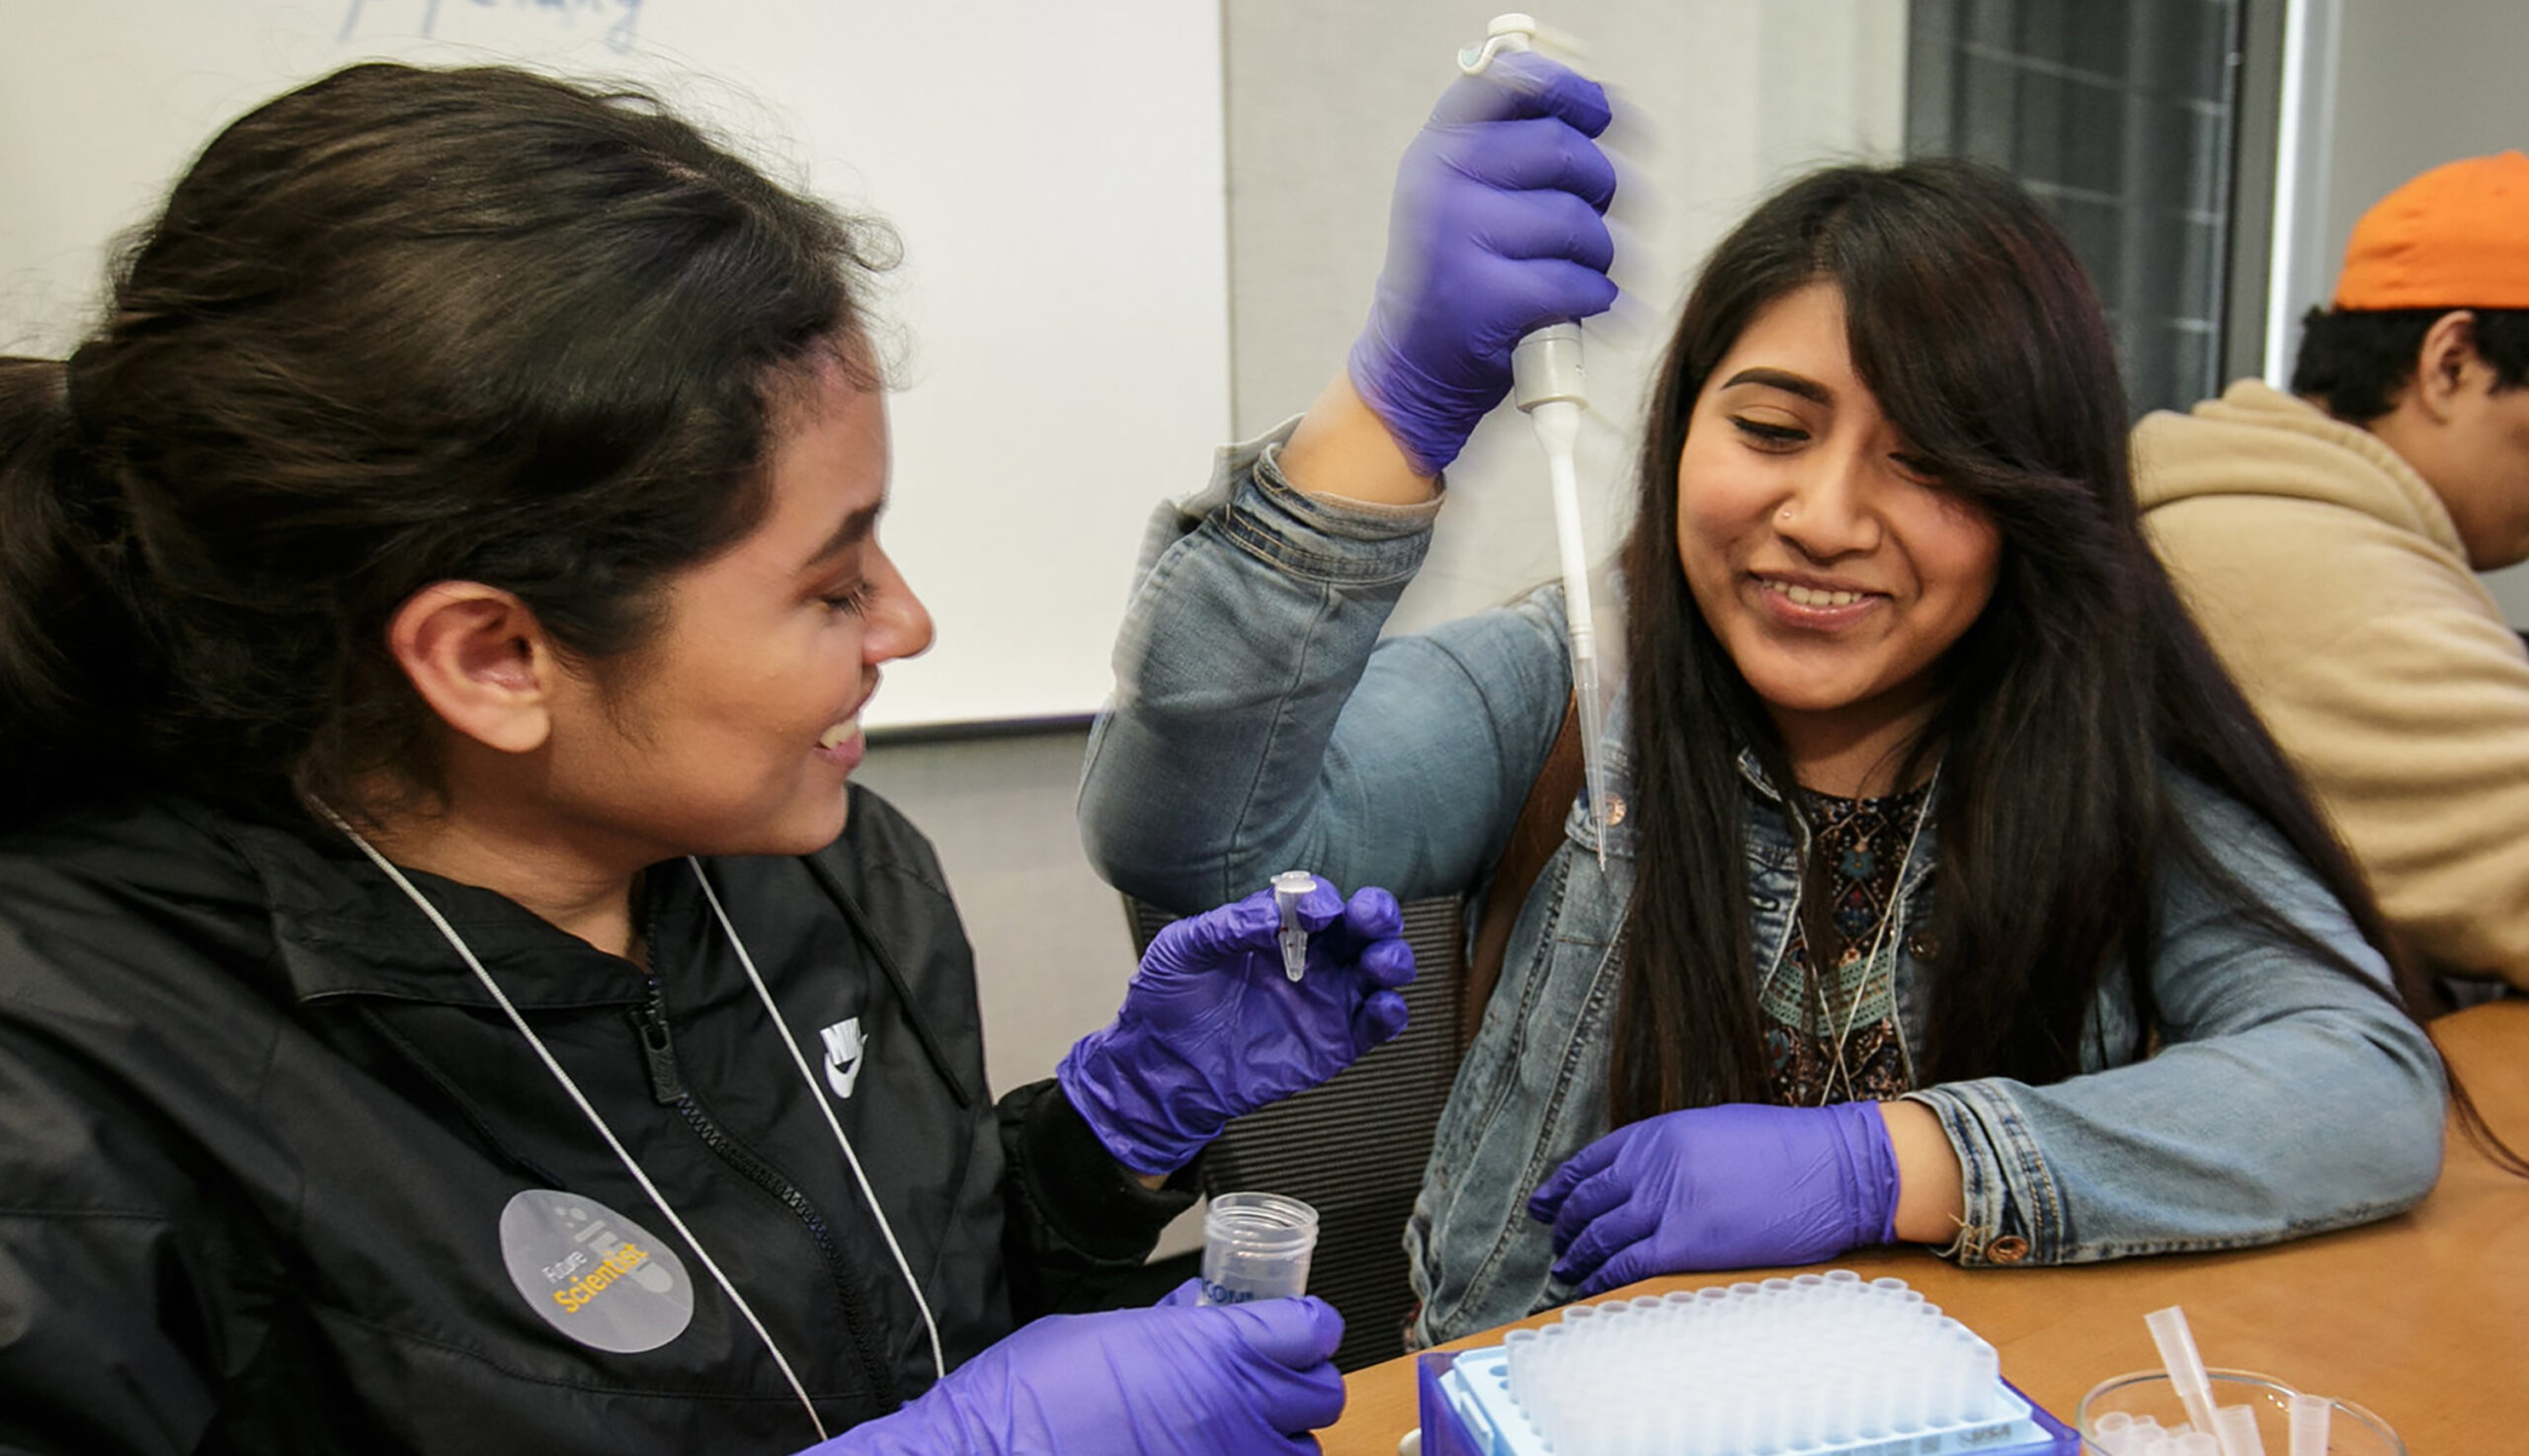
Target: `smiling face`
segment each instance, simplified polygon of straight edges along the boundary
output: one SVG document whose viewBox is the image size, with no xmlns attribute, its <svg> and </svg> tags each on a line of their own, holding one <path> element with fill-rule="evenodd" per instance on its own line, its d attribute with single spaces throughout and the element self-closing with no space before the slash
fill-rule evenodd
<svg viewBox="0 0 2529 1456">
<path fill-rule="evenodd" d="M 1802 783 L 1838 794 L 1885 792 L 1906 747 L 1938 705 L 1936 664 L 1982 612 L 1996 586 L 2000 534 L 1984 513 L 1937 488 L 1858 376 L 1850 358 L 1842 297 L 1831 283 L 1799 287 L 1757 312 L 1710 374 L 1694 404 L 1679 461 L 1677 543 L 1689 590 L 1704 618 L 1781 730 Z"/>
<path fill-rule="evenodd" d="M 555 809 L 570 814 L 636 864 L 683 853 L 797 853 L 828 845 L 845 826 L 847 777 L 863 757 L 859 711 L 877 687 L 881 664 L 926 650 L 933 622 L 877 541 L 875 526 L 886 499 L 888 447 L 883 399 L 831 363 L 786 395 L 776 394 L 768 510 L 756 528 L 727 550 L 670 579 L 657 634 L 601 682 L 576 672 L 556 702 L 548 780 Z"/>
</svg>

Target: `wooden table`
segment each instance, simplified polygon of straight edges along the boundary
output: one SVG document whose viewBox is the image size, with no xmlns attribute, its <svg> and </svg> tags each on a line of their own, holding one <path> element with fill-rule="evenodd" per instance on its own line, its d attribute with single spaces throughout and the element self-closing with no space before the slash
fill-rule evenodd
<svg viewBox="0 0 2529 1456">
<path fill-rule="evenodd" d="M 2452 1125 L 2444 1175 L 2423 1205 L 2394 1219 L 2263 1250 L 2216 1254 L 2155 1256 L 2081 1267 L 1962 1269 L 1916 1248 L 1854 1252 L 1836 1266 L 1901 1277 L 1998 1346 L 2004 1375 L 2069 1423 L 2080 1397 L 2103 1377 L 2159 1365 L 2143 1314 L 2181 1303 L 2208 1364 L 2249 1369 L 2369 1407 L 2399 1431 L 2414 1456 L 2529 1451 L 2529 1182 L 2499 1171 Z M 2495 1128 L 2529 1153 L 2529 1001 L 2492 1002 L 2432 1023 L 2436 1039 Z M 1345 1417 L 1320 1435 L 1326 1456 L 1394 1456 L 1399 1438 L 1418 1423 L 1412 1360 L 1401 1357 L 1351 1374 Z M 1659 1293 L 1793 1270 L 1656 1278 L 1617 1293 Z M 1449 1347 L 1498 1344 L 1498 1331 Z"/>
</svg>

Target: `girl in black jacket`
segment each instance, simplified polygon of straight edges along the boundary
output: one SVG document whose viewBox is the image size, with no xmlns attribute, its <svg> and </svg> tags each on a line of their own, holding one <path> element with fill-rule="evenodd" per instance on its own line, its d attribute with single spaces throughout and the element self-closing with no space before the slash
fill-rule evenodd
<svg viewBox="0 0 2529 1456">
<path fill-rule="evenodd" d="M 0 361 L 0 1452 L 786 1450 L 813 1436 L 833 1451 L 1295 1450 L 1340 1408 L 1333 1312 L 1308 1299 L 1013 1321 L 1091 1298 L 1191 1196 L 1163 1185 L 1230 1116 L 1321 1079 L 1400 1028 L 1408 956 L 1384 892 L 1310 891 L 1311 974 L 1283 979 L 1269 895 L 1180 924 L 1153 945 L 1116 1023 L 1076 1046 L 1057 1079 L 988 1101 L 967 942 L 926 841 L 850 777 L 881 665 L 929 646 L 931 622 L 877 541 L 888 476 L 881 374 L 858 299 L 887 236 L 776 186 L 653 106 L 509 70 L 349 69 L 255 110 L 214 139 L 123 261 L 105 327 L 65 361 Z"/>
</svg>

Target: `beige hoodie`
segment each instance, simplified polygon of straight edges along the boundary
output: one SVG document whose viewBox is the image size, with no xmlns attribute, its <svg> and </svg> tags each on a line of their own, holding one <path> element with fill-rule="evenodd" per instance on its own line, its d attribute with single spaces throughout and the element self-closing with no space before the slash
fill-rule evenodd
<svg viewBox="0 0 2529 1456">
<path fill-rule="evenodd" d="M 2136 480 L 2149 534 L 2217 652 L 2310 783 L 2366 869 L 2391 921 L 2436 971 L 2501 978 L 2529 990 L 2529 654 L 2468 563 L 2446 509 L 2422 479 L 2376 437 L 2251 379 L 2182 415 L 2153 412 L 2134 431 Z"/>
</svg>

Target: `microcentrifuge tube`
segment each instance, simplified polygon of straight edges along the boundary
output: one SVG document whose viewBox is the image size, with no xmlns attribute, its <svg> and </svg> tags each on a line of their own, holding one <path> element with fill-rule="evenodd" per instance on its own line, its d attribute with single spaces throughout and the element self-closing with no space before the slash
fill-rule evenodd
<svg viewBox="0 0 2529 1456">
<path fill-rule="evenodd" d="M 1308 933 L 1300 922 L 1298 908 L 1299 900 L 1316 886 L 1315 877 L 1305 870 L 1290 870 L 1273 875 L 1271 886 L 1280 920 L 1278 935 L 1284 970 L 1288 980 L 1295 983 L 1302 980 L 1305 969 Z"/>
</svg>

